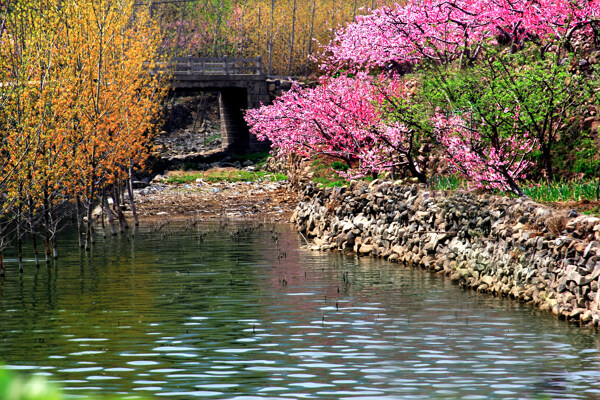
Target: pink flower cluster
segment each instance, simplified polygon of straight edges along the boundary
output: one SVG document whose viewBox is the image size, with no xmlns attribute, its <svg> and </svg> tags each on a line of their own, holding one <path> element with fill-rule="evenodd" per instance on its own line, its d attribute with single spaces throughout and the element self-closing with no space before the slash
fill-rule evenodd
<svg viewBox="0 0 600 400">
<path fill-rule="evenodd" d="M 590 24 L 598 24 L 600 17 L 600 0 L 414 0 L 405 6 L 397 5 L 392 8 L 381 8 L 368 15 L 357 17 L 355 22 L 337 32 L 333 42 L 327 47 L 328 57 L 322 66 L 327 72 L 333 68 L 387 68 L 396 63 L 418 63 L 424 60 L 432 60 L 445 63 L 461 57 L 475 58 L 478 53 L 478 47 L 484 42 L 497 42 L 520 44 L 525 38 L 550 40 L 555 39 L 566 39 L 577 30 L 590 30 Z"/>
<path fill-rule="evenodd" d="M 447 155 L 447 160 L 452 167 L 472 182 L 476 188 L 497 189 L 519 193 L 519 189 L 514 182 L 525 177 L 525 173 L 532 163 L 527 160 L 527 156 L 538 148 L 538 142 L 527 133 L 503 137 L 484 138 L 478 129 L 478 125 L 472 121 L 470 114 L 458 115 L 447 115 L 438 111 L 433 119 L 436 135 Z"/>
<path fill-rule="evenodd" d="M 404 86 L 398 81 L 389 81 L 384 78 L 376 79 L 361 72 L 354 77 L 344 76 L 322 79 L 318 87 L 303 89 L 297 85 L 280 97 L 271 105 L 247 111 L 246 118 L 253 132 L 260 140 L 269 139 L 282 154 L 294 153 L 305 156 L 322 154 L 341 159 L 349 165 L 348 177 L 354 177 L 389 169 L 394 162 L 400 162 L 407 149 L 406 141 L 408 130 L 402 123 L 388 123 L 388 114 L 384 106 L 387 99 L 405 95 Z"/>
</svg>

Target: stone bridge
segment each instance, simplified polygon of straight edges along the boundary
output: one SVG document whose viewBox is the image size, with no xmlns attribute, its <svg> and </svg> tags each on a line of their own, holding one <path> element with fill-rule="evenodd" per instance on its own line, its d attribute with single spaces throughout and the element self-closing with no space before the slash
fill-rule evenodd
<svg viewBox="0 0 600 400">
<path fill-rule="evenodd" d="M 204 91 L 217 91 L 219 95 L 219 102 L 224 150 L 237 153 L 245 153 L 250 150 L 264 147 L 264 144 L 258 143 L 254 137 L 250 135 L 248 127 L 243 118 L 245 109 L 258 107 L 261 102 L 267 104 L 270 100 L 266 78 L 262 71 L 261 58 L 199 58 L 185 57 L 172 59 L 168 69 L 171 75 L 171 88 L 177 93 Z"/>
</svg>

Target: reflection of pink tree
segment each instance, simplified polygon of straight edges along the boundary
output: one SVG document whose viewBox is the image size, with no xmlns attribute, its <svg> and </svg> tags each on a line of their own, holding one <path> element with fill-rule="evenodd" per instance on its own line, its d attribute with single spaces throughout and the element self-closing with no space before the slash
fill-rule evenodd
<svg viewBox="0 0 600 400">
<path fill-rule="evenodd" d="M 404 167 L 421 180 L 425 182 L 425 175 L 413 156 L 416 137 L 416 131 L 403 123 L 393 120 L 393 102 L 407 101 L 406 85 L 398 80 L 390 80 L 382 76 L 375 78 L 362 73 L 354 77 L 344 76 L 322 79 L 321 84 L 315 88 L 303 89 L 297 86 L 279 98 L 271 105 L 248 111 L 246 119 L 259 139 L 269 139 L 278 150 L 285 154 L 293 153 L 309 157 L 322 154 L 343 160 L 350 168 L 348 176 L 358 176 L 388 170 L 396 166 Z"/>
</svg>

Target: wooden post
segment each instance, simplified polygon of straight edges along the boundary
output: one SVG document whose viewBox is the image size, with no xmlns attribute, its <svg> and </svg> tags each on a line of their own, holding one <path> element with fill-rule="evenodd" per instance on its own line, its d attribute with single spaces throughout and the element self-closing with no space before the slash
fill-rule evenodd
<svg viewBox="0 0 600 400">
<path fill-rule="evenodd" d="M 224 62 L 222 63 L 224 63 L 225 75 L 228 76 L 229 74 L 228 62 L 228 58 L 226 57 L 223 58 Z"/>
</svg>

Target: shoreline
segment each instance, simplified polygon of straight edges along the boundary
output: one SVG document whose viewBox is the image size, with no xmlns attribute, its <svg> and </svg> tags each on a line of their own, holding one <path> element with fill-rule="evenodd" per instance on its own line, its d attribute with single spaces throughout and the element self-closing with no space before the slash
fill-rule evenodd
<svg viewBox="0 0 600 400">
<path fill-rule="evenodd" d="M 251 220 L 275 222 L 288 222 L 297 204 L 297 195 L 293 190 L 289 189 L 286 182 L 222 182 L 216 183 L 196 182 L 184 184 L 178 183 L 163 183 L 159 182 L 142 189 L 136 189 L 134 193 L 135 203 L 140 224 L 165 220 L 184 220 L 188 219 L 214 221 L 223 220 Z M 130 208 L 124 212 L 128 221 L 133 221 L 132 212 Z"/>
<path fill-rule="evenodd" d="M 136 203 L 140 224 L 192 221 L 217 221 L 291 223 L 304 237 L 306 247 L 320 251 L 341 251 L 362 256 L 373 256 L 447 276 L 453 281 L 466 288 L 531 304 L 541 310 L 550 312 L 558 318 L 591 327 L 600 327 L 600 218 L 586 215 L 569 215 L 569 211 L 533 202 L 529 199 L 498 197 L 483 193 L 433 191 L 419 185 L 375 181 L 369 184 L 355 181 L 347 188 L 319 188 L 309 183 L 301 190 L 292 189 L 286 181 L 226 182 L 215 183 L 197 182 L 185 184 L 163 183 L 159 181 L 146 188 L 135 190 Z M 126 210 L 126 217 L 131 221 L 131 210 Z"/>
<path fill-rule="evenodd" d="M 541 205 L 529 199 L 515 199 L 463 192 L 446 192 L 429 190 L 421 185 L 374 181 L 370 184 L 354 181 L 349 188 L 318 188 L 309 184 L 301 195 L 302 199 L 292 217 L 297 229 L 312 241 L 311 250 L 341 251 L 364 256 L 373 256 L 447 276 L 463 287 L 532 304 L 541 310 L 550 312 L 558 318 L 585 326 L 596 327 L 600 326 L 600 218 L 586 215 L 570 215 L 566 211 Z"/>
</svg>

